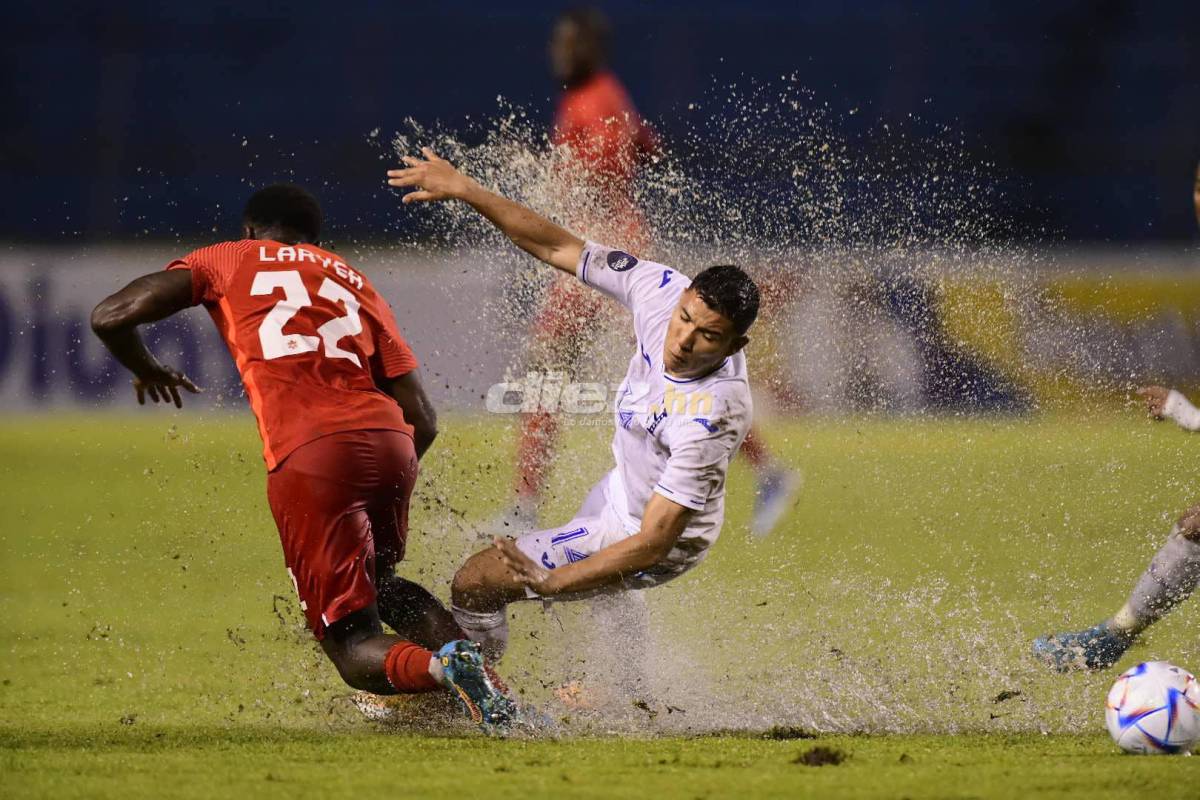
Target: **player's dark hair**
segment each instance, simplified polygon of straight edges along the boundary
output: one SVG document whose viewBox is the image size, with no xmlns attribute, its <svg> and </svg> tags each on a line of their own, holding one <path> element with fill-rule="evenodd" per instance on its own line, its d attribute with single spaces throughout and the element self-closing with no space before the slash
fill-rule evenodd
<svg viewBox="0 0 1200 800">
<path fill-rule="evenodd" d="M 602 62 L 607 60 L 608 49 L 611 36 L 611 26 L 605 14 L 596 7 L 575 7 L 565 11 L 559 18 L 561 22 L 568 22 L 576 26 L 583 37 L 592 44 L 596 55 Z"/>
<path fill-rule="evenodd" d="M 707 268 L 694 278 L 691 285 L 708 307 L 731 320 L 738 335 L 744 335 L 756 319 L 760 302 L 759 288 L 745 271 L 734 265 L 715 265 Z"/>
<path fill-rule="evenodd" d="M 317 244 L 320 240 L 323 216 L 319 203 L 313 195 L 304 188 L 290 184 L 275 184 L 259 190 L 250 197 L 243 213 L 243 221 L 260 229 L 277 229 L 303 241 Z"/>
</svg>

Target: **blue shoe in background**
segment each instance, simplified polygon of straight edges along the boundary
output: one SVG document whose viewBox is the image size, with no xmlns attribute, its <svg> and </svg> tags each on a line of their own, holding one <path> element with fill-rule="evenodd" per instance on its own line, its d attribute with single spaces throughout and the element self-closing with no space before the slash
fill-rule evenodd
<svg viewBox="0 0 1200 800">
<path fill-rule="evenodd" d="M 788 511 L 795 505 L 798 493 L 803 483 L 802 475 L 797 471 L 781 468 L 775 468 L 770 470 L 757 481 L 756 495 L 752 525 L 752 531 L 756 536 L 765 537 L 773 531 Z"/>
</svg>

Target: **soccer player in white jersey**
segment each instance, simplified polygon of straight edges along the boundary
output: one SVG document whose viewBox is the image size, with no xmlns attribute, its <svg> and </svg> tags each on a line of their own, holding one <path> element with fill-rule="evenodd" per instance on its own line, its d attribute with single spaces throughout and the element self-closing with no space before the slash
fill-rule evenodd
<svg viewBox="0 0 1200 800">
<path fill-rule="evenodd" d="M 467 202 L 528 253 L 628 307 L 633 312 L 637 346 L 615 401 L 613 451 L 616 466 L 588 492 L 576 517 L 565 525 L 512 539 L 496 538 L 493 546 L 472 556 L 455 575 L 452 586 L 453 611 L 462 628 L 494 658 L 500 656 L 507 641 L 506 604 L 526 598 L 578 599 L 609 592 L 652 587 L 672 579 L 700 563 L 719 534 L 724 516 L 725 479 L 728 466 L 751 425 L 752 406 L 743 347 L 758 310 L 759 292 L 753 281 L 736 266 L 708 267 L 693 280 L 672 268 L 585 241 L 528 209 L 487 190 L 424 147 L 424 158 L 404 157 L 407 168 L 388 171 L 390 186 L 417 189 L 403 196 L 406 203 L 458 199 Z"/>
<path fill-rule="evenodd" d="M 1113 617 L 1084 631 L 1056 634 L 1034 640 L 1034 653 L 1052 667 L 1062 672 L 1080 669 L 1105 669 L 1115 664 L 1143 631 L 1188 598 L 1200 583 L 1200 503 L 1189 508 L 1179 519 L 1146 570 L 1139 578 L 1125 604 Z M 1149 415 L 1156 420 L 1170 419 L 1186 430 L 1200 432 L 1200 412 L 1180 392 L 1160 386 L 1146 386 L 1137 392 L 1146 402 Z M 1193 199 L 1197 221 L 1200 225 L 1200 166 L 1197 167 L 1193 187 Z"/>
</svg>

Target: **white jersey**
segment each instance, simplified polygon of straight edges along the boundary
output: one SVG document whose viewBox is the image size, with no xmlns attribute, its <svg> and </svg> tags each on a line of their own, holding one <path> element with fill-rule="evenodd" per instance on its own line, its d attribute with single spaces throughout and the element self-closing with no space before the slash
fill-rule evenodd
<svg viewBox="0 0 1200 800">
<path fill-rule="evenodd" d="M 718 537 L 724 518 L 725 480 L 729 464 L 751 426 L 752 404 L 744 353 L 736 353 L 704 377 L 684 381 L 667 375 L 662 362 L 667 328 L 682 293 L 692 283 L 688 277 L 667 266 L 638 259 L 626 253 L 589 242 L 585 245 L 577 270 L 578 279 L 627 306 L 633 314 L 637 346 L 619 390 L 614 410 L 615 430 L 612 446 L 616 466 L 607 478 L 607 501 L 629 534 L 639 531 L 644 508 L 655 492 L 695 512 L 663 567 L 671 571 L 694 567 Z"/>
</svg>

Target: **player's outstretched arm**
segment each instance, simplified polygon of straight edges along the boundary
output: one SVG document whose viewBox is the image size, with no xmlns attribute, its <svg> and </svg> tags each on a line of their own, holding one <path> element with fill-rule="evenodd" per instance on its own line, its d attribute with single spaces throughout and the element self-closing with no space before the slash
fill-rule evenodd
<svg viewBox="0 0 1200 800">
<path fill-rule="evenodd" d="M 394 398 L 403 411 L 405 419 L 414 429 L 413 434 L 414 446 L 418 459 L 422 457 L 437 436 L 437 417 L 435 408 L 425 392 L 419 376 L 419 370 L 415 369 L 407 374 L 387 380 L 381 388 Z"/>
<path fill-rule="evenodd" d="M 1139 388 L 1136 393 L 1145 401 L 1149 415 L 1156 420 L 1170 419 L 1189 431 L 1200 431 L 1200 410 L 1193 406 L 1181 392 L 1161 386 L 1153 385 Z"/>
<path fill-rule="evenodd" d="M 574 275 L 584 246 L 583 240 L 548 219 L 517 203 L 489 191 L 426 147 L 421 149 L 425 159 L 407 156 L 402 159 L 407 167 L 388 171 L 388 183 L 391 187 L 416 189 L 403 196 L 403 203 L 438 201 L 456 199 L 466 202 L 491 222 L 523 250 L 551 266 Z"/>
<path fill-rule="evenodd" d="M 586 559 L 551 570 L 546 569 L 519 550 L 513 540 L 500 538 L 494 540 L 504 562 L 516 575 L 519 581 L 545 597 L 591 590 L 617 583 L 624 578 L 650 568 L 665 559 L 686 527 L 693 511 L 655 493 L 646 505 L 639 532 L 613 545 L 603 548 Z"/>
<path fill-rule="evenodd" d="M 118 361 L 134 374 L 134 385 L 139 403 L 144 405 L 147 394 L 153 402 L 173 402 L 178 407 L 182 406 L 179 386 L 194 394 L 201 391 L 185 374 L 160 363 L 147 348 L 136 326 L 160 320 L 192 305 L 192 281 L 190 270 L 170 270 L 148 274 L 136 279 L 123 289 L 100 302 L 90 315 L 92 329 Z"/>
</svg>

